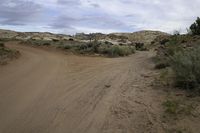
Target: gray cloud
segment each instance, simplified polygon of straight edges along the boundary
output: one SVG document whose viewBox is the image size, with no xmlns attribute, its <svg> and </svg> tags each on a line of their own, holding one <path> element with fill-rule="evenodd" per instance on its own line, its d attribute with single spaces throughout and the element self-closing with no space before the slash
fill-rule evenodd
<svg viewBox="0 0 200 133">
<path fill-rule="evenodd" d="M 96 8 L 99 8 L 101 6 L 99 4 L 91 3 L 90 5 Z"/>
<path fill-rule="evenodd" d="M 77 6 L 81 4 L 80 0 L 57 0 L 57 3 L 63 5 L 63 4 L 66 5 L 70 5 Z"/>
<path fill-rule="evenodd" d="M 125 32 L 148 29 L 156 30 L 160 30 L 168 32 L 181 28 L 184 29 L 190 25 L 200 13 L 199 5 L 200 1 L 198 0 L 192 0 L 192 2 L 187 0 L 170 0 L 166 1 L 156 0 L 141 0 L 143 1 L 135 0 L 0 0 L 0 24 L 1 28 L 6 27 L 23 30 L 30 31 L 34 30 L 63 32 L 67 32 L 74 33 L 78 31 L 83 32 L 85 31 L 90 32 L 111 32 L 120 31 Z"/>
<path fill-rule="evenodd" d="M 100 29 L 104 30 L 109 29 L 121 29 L 123 32 L 123 29 L 127 29 L 129 27 L 126 24 L 118 20 L 117 20 L 111 16 L 107 15 L 103 14 L 105 15 L 98 15 L 96 16 L 92 15 L 88 15 L 80 17 L 74 17 L 65 15 L 61 16 L 60 16 L 56 19 L 55 19 L 54 23 L 50 24 L 51 27 L 57 29 L 71 29 L 77 27 L 87 27 L 96 29 Z"/>
<path fill-rule="evenodd" d="M 0 24 L 3 25 L 26 25 L 28 21 L 29 22 L 36 20 L 38 16 L 41 12 L 41 6 L 39 4 L 35 4 L 35 3 L 30 1 L 16 0 L 7 0 L 5 1 L 1 1 L 0 8 Z"/>
</svg>

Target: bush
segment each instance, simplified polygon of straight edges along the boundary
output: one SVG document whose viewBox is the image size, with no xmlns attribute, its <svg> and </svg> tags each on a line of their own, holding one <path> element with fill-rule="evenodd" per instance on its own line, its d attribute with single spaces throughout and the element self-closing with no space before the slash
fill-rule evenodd
<svg viewBox="0 0 200 133">
<path fill-rule="evenodd" d="M 144 43 L 136 43 L 135 48 L 137 49 L 135 50 L 142 51 L 147 51 L 148 50 L 146 46 L 145 47 Z"/>
<path fill-rule="evenodd" d="M 98 53 L 101 54 L 108 54 L 109 52 L 109 50 L 112 45 L 108 45 L 110 44 L 106 42 L 104 43 L 102 43 L 98 48 Z"/>
<path fill-rule="evenodd" d="M 136 47 L 135 45 L 136 49 L 137 50 L 143 49 L 144 45 L 144 43 L 136 43 Z"/>
<path fill-rule="evenodd" d="M 181 87 L 184 89 L 199 89 L 198 91 L 200 91 L 199 87 L 200 87 L 200 47 L 198 47 L 193 49 L 182 51 L 180 51 L 174 54 L 173 58 L 171 58 L 171 67 L 173 71 L 175 76 L 175 80 L 176 86 Z"/>
<path fill-rule="evenodd" d="M 82 53 L 98 53 L 98 47 L 102 44 L 96 41 L 93 42 L 90 42 L 85 44 L 81 44 L 78 48 L 77 50 L 81 52 Z"/>
<path fill-rule="evenodd" d="M 112 57 L 123 56 L 127 56 L 135 52 L 134 48 L 132 47 L 127 46 L 123 46 L 113 45 L 115 46 L 111 46 L 108 50 L 108 55 Z"/>
<path fill-rule="evenodd" d="M 110 42 L 107 41 L 103 42 L 98 42 L 97 40 L 89 42 L 85 43 L 87 42 L 69 41 L 63 41 L 55 42 L 40 40 L 29 40 L 24 43 L 33 44 L 31 45 L 45 46 L 43 45 L 47 46 L 51 45 L 61 49 L 67 50 L 75 53 L 86 54 L 100 54 L 113 57 L 120 56 L 126 56 L 131 54 L 135 52 L 135 47 L 131 46 L 124 46 L 114 45 Z"/>
<path fill-rule="evenodd" d="M 172 36 L 168 42 L 166 42 L 164 47 L 160 47 L 162 48 L 162 53 L 163 53 L 165 57 L 170 58 L 171 57 L 176 53 L 180 51 L 183 51 L 184 50 L 182 45 L 181 44 L 182 38 L 178 36 Z"/>
</svg>

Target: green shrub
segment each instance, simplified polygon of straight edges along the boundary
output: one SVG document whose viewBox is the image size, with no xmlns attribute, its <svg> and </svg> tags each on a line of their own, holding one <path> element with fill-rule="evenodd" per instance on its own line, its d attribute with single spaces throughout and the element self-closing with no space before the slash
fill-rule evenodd
<svg viewBox="0 0 200 133">
<path fill-rule="evenodd" d="M 169 39 L 171 40 L 165 41 L 165 44 L 164 42 L 165 46 L 164 47 L 163 45 L 156 57 L 154 61 L 155 61 L 155 68 L 158 69 L 162 69 L 170 66 L 171 65 L 170 62 L 172 58 L 173 60 L 173 55 L 174 57 L 175 53 L 181 52 L 179 51 L 184 51 L 184 49 L 182 45 L 179 44 L 181 43 L 179 43 L 181 39 L 177 36 L 174 36 Z"/>
<path fill-rule="evenodd" d="M 129 46 L 123 46 L 113 45 L 115 46 L 111 46 L 108 50 L 108 55 L 112 57 L 123 56 L 127 56 L 135 52 L 134 48 Z"/>
<path fill-rule="evenodd" d="M 166 57 L 167 55 L 168 58 L 172 56 L 176 53 L 180 51 L 183 51 L 183 46 L 181 45 L 182 37 L 178 36 L 172 36 L 169 41 L 164 44 L 166 44 L 164 48 L 164 51 L 163 51 Z"/>
<path fill-rule="evenodd" d="M 102 44 L 96 41 L 93 42 L 91 42 L 79 45 L 77 50 L 81 52 L 82 53 L 98 53 L 98 47 Z"/>
<path fill-rule="evenodd" d="M 109 45 L 109 43 L 103 43 L 97 48 L 99 49 L 97 49 L 99 54 L 108 54 L 109 52 L 109 50 L 112 45 Z"/>
<path fill-rule="evenodd" d="M 97 53 L 95 54 L 100 54 L 113 57 L 120 56 L 126 56 L 131 54 L 135 52 L 135 47 L 131 46 L 124 46 L 114 45 L 110 42 L 106 41 L 107 42 L 98 42 L 97 40 L 86 43 L 87 42 L 69 41 L 63 41 L 55 42 L 40 40 L 28 40 L 28 41 L 24 43 L 41 46 L 45 45 L 47 46 L 51 45 L 56 47 L 57 48 L 68 50 L 76 53 L 85 54 L 92 54 Z"/>
<path fill-rule="evenodd" d="M 135 48 L 136 46 L 136 50 L 140 50 L 144 49 L 144 43 L 136 43 Z"/>
<path fill-rule="evenodd" d="M 113 45 L 111 42 L 107 41 L 105 41 L 105 44 L 109 45 Z"/>
<path fill-rule="evenodd" d="M 199 87 L 200 87 L 200 47 L 198 47 L 193 49 L 182 51 L 180 51 L 174 54 L 170 61 L 172 70 L 173 70 L 175 76 L 175 80 L 176 86 L 181 87 L 185 89 L 199 89 L 198 91 L 200 91 Z"/>
<path fill-rule="evenodd" d="M 196 105 L 192 103 L 188 103 L 185 101 L 186 102 L 175 100 L 168 100 L 164 102 L 163 105 L 165 108 L 165 113 L 176 116 L 177 118 L 179 114 L 180 115 L 191 115 L 194 110 L 195 110 L 196 106 Z"/>
</svg>

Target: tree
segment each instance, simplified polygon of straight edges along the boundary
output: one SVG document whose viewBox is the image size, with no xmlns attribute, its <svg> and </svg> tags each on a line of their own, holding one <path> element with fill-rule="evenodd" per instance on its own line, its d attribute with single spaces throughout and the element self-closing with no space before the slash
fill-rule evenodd
<svg viewBox="0 0 200 133">
<path fill-rule="evenodd" d="M 173 33 L 173 35 L 177 36 L 180 35 L 180 31 L 179 30 L 175 30 Z"/>
<path fill-rule="evenodd" d="M 190 29 L 193 35 L 200 35 L 200 18 L 198 16 L 196 22 L 193 23 L 190 27 Z"/>
</svg>

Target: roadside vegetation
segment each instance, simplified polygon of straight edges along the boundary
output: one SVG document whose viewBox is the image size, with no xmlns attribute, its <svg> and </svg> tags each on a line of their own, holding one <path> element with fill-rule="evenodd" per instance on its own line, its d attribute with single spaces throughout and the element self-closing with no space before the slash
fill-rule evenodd
<svg viewBox="0 0 200 133">
<path fill-rule="evenodd" d="M 200 94 L 200 18 L 197 18 L 196 22 L 191 25 L 189 30 L 187 34 L 182 35 L 177 32 L 173 35 L 160 38 L 157 38 L 157 44 L 159 44 L 157 48 L 157 54 L 154 60 L 155 62 L 155 68 L 160 70 L 161 73 L 157 83 L 160 85 L 158 86 L 164 88 L 167 93 L 167 99 L 162 103 L 164 112 L 162 118 L 162 122 L 165 123 L 165 128 L 167 132 L 172 133 L 192 133 L 196 132 L 198 128 L 195 122 L 200 120 L 199 116 L 200 112 L 199 108 Z"/>
<path fill-rule="evenodd" d="M 18 57 L 20 54 L 18 51 L 9 49 L 10 48 L 5 47 L 4 42 L 0 42 L 0 65 L 3 65 L 8 63 L 8 61 Z"/>
<path fill-rule="evenodd" d="M 71 41 L 57 41 L 55 42 L 51 41 L 33 40 L 29 40 L 21 43 L 31 44 L 35 46 L 54 46 L 54 47 L 75 53 L 87 55 L 91 55 L 94 54 L 106 56 L 110 57 L 114 57 L 127 56 L 132 54 L 135 53 L 135 48 L 134 46 L 130 46 L 124 45 L 123 46 L 119 45 L 115 45 L 109 42 L 105 42 L 93 41 L 87 42 Z"/>
<path fill-rule="evenodd" d="M 190 27 L 190 32 L 186 35 L 177 35 L 177 34 L 167 38 L 159 42 L 162 42 L 158 50 L 157 56 L 155 60 L 156 62 L 156 68 L 159 69 L 167 68 L 171 70 L 171 77 L 173 77 L 174 85 L 182 89 L 191 90 L 199 93 L 200 94 L 200 45 L 200 32 L 197 31 L 200 31 L 200 19 L 198 18 L 196 22 Z"/>
</svg>

